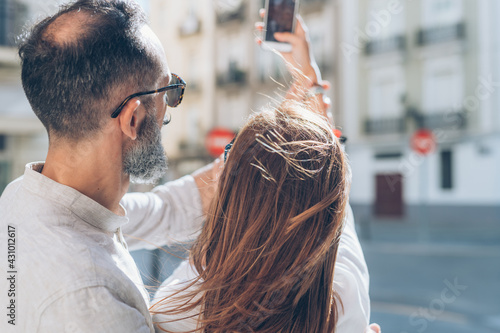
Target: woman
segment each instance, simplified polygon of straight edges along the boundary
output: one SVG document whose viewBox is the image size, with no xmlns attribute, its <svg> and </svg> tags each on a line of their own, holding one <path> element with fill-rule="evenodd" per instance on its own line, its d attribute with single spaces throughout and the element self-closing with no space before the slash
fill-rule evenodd
<svg viewBox="0 0 500 333">
<path fill-rule="evenodd" d="M 341 147 L 327 121 L 296 102 L 288 101 L 279 108 L 255 115 L 240 132 L 228 157 L 221 176 L 217 193 L 201 235 L 191 250 L 191 263 L 198 274 L 193 281 L 164 286 L 160 293 L 168 296 L 152 309 L 158 321 L 167 321 L 187 312 L 195 315 L 200 332 L 252 332 L 333 332 L 339 313 L 342 309 L 342 300 L 336 297 L 333 280 L 336 257 L 346 212 L 350 176 L 347 162 Z M 166 329 L 178 327 L 174 321 L 160 326 Z"/>
<path fill-rule="evenodd" d="M 302 65 L 314 63 L 309 58 L 306 34 L 300 21 L 296 34 L 277 36 L 292 44 L 296 56 L 287 55 L 289 63 L 298 59 L 301 63 L 291 65 L 302 70 L 311 80 L 298 80 L 289 96 L 306 102 L 297 102 L 289 99 L 278 108 L 268 110 L 253 116 L 241 130 L 233 144 L 228 145 L 225 165 L 220 178 L 217 192 L 201 234 L 191 251 L 190 261 L 182 264 L 160 288 L 155 297 L 156 304 L 151 308 L 159 332 L 364 332 L 369 320 L 368 275 L 347 203 L 350 179 L 350 172 L 344 153 L 325 116 L 325 109 L 320 96 L 306 94 L 306 89 L 320 77 L 315 68 Z M 336 264 L 338 251 L 343 261 Z"/>
</svg>

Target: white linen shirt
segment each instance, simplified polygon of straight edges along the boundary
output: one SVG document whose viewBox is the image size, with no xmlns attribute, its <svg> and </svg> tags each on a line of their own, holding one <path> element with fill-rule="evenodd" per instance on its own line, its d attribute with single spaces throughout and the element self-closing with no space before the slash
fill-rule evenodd
<svg viewBox="0 0 500 333">
<path fill-rule="evenodd" d="M 137 268 L 127 249 L 121 230 L 129 221 L 129 217 L 117 215 L 74 189 L 56 182 L 42 175 L 43 162 L 27 164 L 24 176 L 9 184 L 0 198 L 0 266 L 3 272 L 0 282 L 0 302 L 2 310 L 0 332 L 153 332 L 152 321 L 149 312 L 149 297 L 144 287 Z M 150 193 L 127 194 L 122 201 L 125 210 L 132 209 L 130 230 L 138 237 L 151 241 L 160 240 L 164 244 L 191 239 L 201 227 L 201 199 L 193 178 L 188 176 L 156 188 Z M 15 254 L 14 269 L 8 267 L 7 254 L 8 226 L 15 227 Z M 6 277 L 7 271 L 15 271 L 15 297 L 10 297 L 7 292 L 12 287 Z M 15 303 L 15 325 L 8 324 L 7 308 L 12 298 Z"/>
<path fill-rule="evenodd" d="M 340 239 L 334 274 L 334 289 L 338 294 L 344 307 L 338 306 L 339 317 L 337 321 L 336 332 L 359 333 L 367 332 L 370 315 L 369 282 L 369 274 L 361 247 L 356 232 L 352 211 L 349 207 L 343 232 Z M 171 300 L 167 302 L 161 301 L 167 297 L 182 289 L 197 277 L 196 269 L 185 260 L 161 286 L 153 299 L 153 303 L 160 303 L 153 305 L 153 310 L 161 312 L 171 310 L 180 304 Z M 199 310 L 192 310 L 191 312 L 180 315 L 163 315 L 157 314 L 153 316 L 156 332 L 164 332 L 157 326 L 159 325 L 164 329 L 174 332 L 183 332 L 196 329 Z"/>
</svg>

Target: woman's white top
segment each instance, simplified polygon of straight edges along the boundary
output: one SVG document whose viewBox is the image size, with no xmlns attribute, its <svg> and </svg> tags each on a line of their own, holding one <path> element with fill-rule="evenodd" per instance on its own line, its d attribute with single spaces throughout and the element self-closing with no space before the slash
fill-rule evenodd
<svg viewBox="0 0 500 333">
<path fill-rule="evenodd" d="M 356 233 L 352 211 L 349 207 L 344 230 L 340 240 L 334 275 L 334 288 L 342 301 L 343 307 L 338 307 L 339 315 L 336 332 L 363 333 L 367 329 L 370 317 L 369 282 L 369 274 L 360 244 Z M 152 302 L 154 304 L 165 297 L 182 288 L 198 276 L 195 268 L 186 261 L 181 264 L 167 280 L 162 283 Z M 197 327 L 197 319 L 198 309 L 182 315 L 153 315 L 153 321 L 160 324 L 163 328 L 175 332 L 191 331 Z M 173 308 L 177 305 L 170 301 L 162 304 L 154 310 L 167 310 Z M 166 323 L 161 322 L 187 317 L 194 314 L 192 318 Z M 162 332 L 156 326 L 156 332 Z"/>
</svg>

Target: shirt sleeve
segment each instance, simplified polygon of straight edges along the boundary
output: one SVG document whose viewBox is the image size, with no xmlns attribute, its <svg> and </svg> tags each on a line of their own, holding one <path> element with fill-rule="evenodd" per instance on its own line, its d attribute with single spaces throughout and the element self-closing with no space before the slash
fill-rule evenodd
<svg viewBox="0 0 500 333">
<path fill-rule="evenodd" d="M 337 332 L 344 332 L 363 333 L 369 324 L 370 316 L 369 281 L 369 275 L 368 270 L 355 228 L 353 214 L 349 205 L 343 233 L 340 240 L 339 249 L 335 265 L 334 282 L 334 288 L 339 296 L 343 306 L 338 305 L 339 318 L 337 324 Z"/>
<path fill-rule="evenodd" d="M 130 221 L 121 228 L 130 250 L 145 249 L 156 249 L 157 247 L 194 240 L 198 235 L 204 220 L 200 193 L 192 176 L 186 176 L 179 179 L 154 188 L 150 193 L 130 193 L 125 195 L 121 202 L 127 212 Z"/>
<path fill-rule="evenodd" d="M 191 286 L 186 292 L 184 289 L 191 284 L 198 275 L 195 268 L 186 260 L 182 262 L 169 278 L 162 283 L 152 300 L 153 305 L 151 308 L 153 315 L 153 319 L 154 327 L 156 332 L 165 332 L 161 329 L 171 332 L 186 332 L 193 331 L 197 328 L 200 309 L 196 308 L 182 314 L 172 314 L 171 311 L 185 302 L 177 297 L 187 296 L 187 293 L 193 290 Z M 166 297 L 172 296 L 176 292 L 176 297 L 166 299 Z M 195 296 L 196 301 L 200 296 Z"/>
<path fill-rule="evenodd" d="M 62 332 L 81 333 L 109 332 L 110 333 L 149 333 L 153 332 L 151 318 L 147 318 L 137 309 L 128 305 L 122 301 L 106 287 L 95 287 L 83 288 L 73 292 L 68 293 L 51 303 L 42 313 L 40 318 L 37 332 L 44 333 Z"/>
</svg>

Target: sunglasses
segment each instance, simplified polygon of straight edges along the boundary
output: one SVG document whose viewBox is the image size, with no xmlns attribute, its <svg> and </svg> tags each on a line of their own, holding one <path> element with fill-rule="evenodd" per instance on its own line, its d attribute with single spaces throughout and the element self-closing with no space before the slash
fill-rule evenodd
<svg viewBox="0 0 500 333">
<path fill-rule="evenodd" d="M 227 158 L 228 154 L 232 147 L 235 141 L 236 137 L 235 138 L 234 137 L 230 143 L 226 145 L 224 152 L 224 163 L 226 163 Z"/>
<path fill-rule="evenodd" d="M 116 118 L 120 113 L 123 108 L 130 99 L 140 96 L 164 92 L 166 92 L 165 94 L 166 102 L 168 106 L 173 108 L 178 106 L 181 102 L 183 98 L 186 86 L 186 82 L 176 74 L 171 73 L 171 79 L 169 85 L 155 90 L 145 92 L 141 92 L 135 93 L 129 96 L 120 104 L 116 110 L 112 113 L 111 118 Z"/>
</svg>

